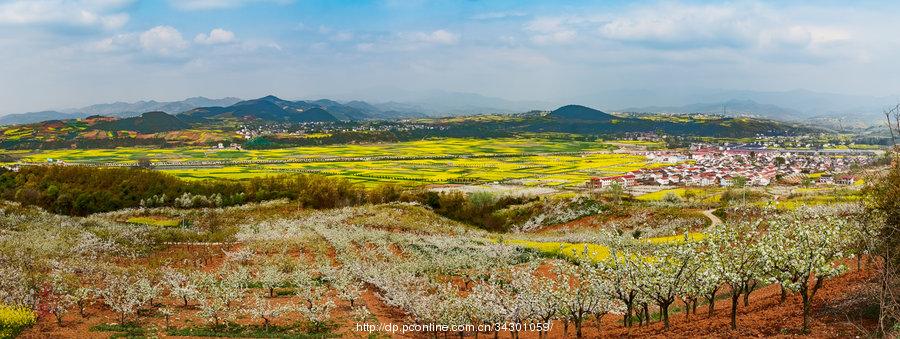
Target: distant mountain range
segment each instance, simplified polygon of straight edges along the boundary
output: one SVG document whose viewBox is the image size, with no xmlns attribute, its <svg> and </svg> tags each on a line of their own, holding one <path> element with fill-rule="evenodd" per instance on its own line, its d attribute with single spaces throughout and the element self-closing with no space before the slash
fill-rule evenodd
<svg viewBox="0 0 900 339">
<path fill-rule="evenodd" d="M 374 88 L 357 96 L 344 96 L 356 99 L 341 102 L 325 99 L 317 100 L 297 101 L 294 108 L 306 109 L 317 106 L 327 111 L 340 120 L 367 119 L 395 119 L 450 116 L 495 113 L 517 113 L 537 109 L 546 109 L 554 105 L 545 102 L 535 101 L 516 101 L 484 96 L 478 94 L 440 91 L 401 91 L 396 89 Z M 119 102 L 93 105 L 80 108 L 0 115 L 0 125 L 24 124 L 44 121 L 83 118 L 93 115 L 101 115 L 127 118 L 137 116 L 145 112 L 157 111 L 175 114 L 208 107 L 227 107 L 239 103 L 241 99 L 231 97 L 219 99 L 210 99 L 202 97 L 196 97 L 178 101 L 165 102 L 157 101 Z M 205 114 L 217 115 L 217 112 L 198 113 L 199 117 Z M 382 98 L 379 93 L 387 95 Z M 233 113 L 242 114 L 238 111 Z"/>
<path fill-rule="evenodd" d="M 428 107 L 424 104 L 395 102 L 373 103 L 357 100 L 342 102 L 326 99 L 289 101 L 271 95 L 256 99 L 242 101 L 237 98 L 210 99 L 198 97 L 172 102 L 142 101 L 131 103 L 121 102 L 93 105 L 75 109 L 23 113 L 0 116 L 0 125 L 26 124 L 52 120 L 62 120 L 84 118 L 94 115 L 98 115 L 125 118 L 137 117 L 146 112 L 163 112 L 173 115 L 177 115 L 180 120 L 190 123 L 227 118 L 251 118 L 269 121 L 300 122 L 419 118 L 434 116 L 446 116 L 488 113 L 511 113 L 525 111 L 529 109 L 515 110 L 504 108 L 488 107 L 494 104 L 501 107 L 510 103 L 501 99 L 484 97 L 473 94 L 453 93 L 446 96 L 435 94 L 431 97 L 441 109 Z"/>
<path fill-rule="evenodd" d="M 27 124 L 53 120 L 62 120 L 84 118 L 91 115 L 90 114 L 78 113 L 67 113 L 56 111 L 41 111 L 39 112 L 33 112 L 12 114 L 0 116 L 0 125 L 6 125 Z"/>
<path fill-rule="evenodd" d="M 157 101 L 121 102 L 93 105 L 76 109 L 35 112 L 0 116 L 0 125 L 21 124 L 52 120 L 82 118 L 92 115 L 100 115 L 124 118 L 137 116 L 145 112 L 165 112 L 173 115 L 185 113 L 179 118 L 189 123 L 201 119 L 254 116 L 263 120 L 300 122 L 311 121 L 394 119 L 450 116 L 495 113 L 519 113 L 534 110 L 544 111 L 558 104 L 538 101 L 514 101 L 468 93 L 437 91 L 408 91 L 375 88 L 356 97 L 366 99 L 339 101 L 326 99 L 289 101 L 272 96 L 245 101 L 235 98 L 210 99 L 201 97 L 190 98 L 180 101 L 165 102 Z M 672 88 L 672 91 L 634 90 L 600 91 L 595 94 L 575 97 L 567 102 L 580 102 L 618 112 L 659 113 L 699 113 L 722 114 L 723 110 L 728 116 L 747 116 L 815 124 L 836 128 L 853 127 L 862 128 L 882 125 L 881 107 L 895 101 L 885 97 L 871 97 L 821 93 L 802 90 L 783 92 L 729 91 L 712 91 L 700 94 Z M 379 94 L 394 101 L 379 101 Z M 646 102 L 657 103 L 653 105 L 639 105 Z"/>
<path fill-rule="evenodd" d="M 369 120 L 374 119 L 390 119 L 425 116 L 419 113 L 395 110 L 392 106 L 386 109 L 361 101 L 351 101 L 344 104 L 333 100 L 323 99 L 311 101 L 289 101 L 270 95 L 262 98 L 242 101 L 226 107 L 200 107 L 178 114 L 178 118 L 190 123 L 229 118 L 250 119 L 278 122 L 323 122 Z"/>
<path fill-rule="evenodd" d="M 140 101 L 132 103 L 120 102 L 92 105 L 87 107 L 68 109 L 57 111 L 47 111 L 12 114 L 0 116 L 0 125 L 24 124 L 52 120 L 61 120 L 83 118 L 94 115 L 99 115 L 121 117 L 134 117 L 146 112 L 158 111 L 173 114 L 190 110 L 198 107 L 221 106 L 227 106 L 237 103 L 241 99 L 230 97 L 219 99 L 210 99 L 203 97 L 194 97 L 179 101 L 164 102 L 154 101 Z"/>
<path fill-rule="evenodd" d="M 533 110 L 547 110 L 560 105 L 555 102 L 551 102 L 535 100 L 510 100 L 473 93 L 457 92 L 438 90 L 406 90 L 388 86 L 382 86 L 356 91 L 337 96 L 344 98 L 352 98 L 356 100 L 365 100 L 383 111 L 414 112 L 428 116 L 436 117 L 499 113 L 518 113 Z"/>
<path fill-rule="evenodd" d="M 91 115 L 101 115 L 127 117 L 130 116 L 136 116 L 146 112 L 158 111 L 172 114 L 187 111 L 198 107 L 225 106 L 233 105 L 242 99 L 232 97 L 228 97 L 220 99 L 211 99 L 203 97 L 193 97 L 180 101 L 167 102 L 147 101 L 140 101 L 132 103 L 119 102 L 107 104 L 99 104 L 72 110 L 66 110 L 69 112 L 79 112 Z"/>
<path fill-rule="evenodd" d="M 740 90 L 713 90 L 666 88 L 660 89 L 616 90 L 598 91 L 566 98 L 568 102 L 578 102 L 618 111 L 687 113 L 705 112 L 721 113 L 723 104 L 731 103 L 728 114 L 768 117 L 782 120 L 812 122 L 837 119 L 862 125 L 876 125 L 883 124 L 882 108 L 896 104 L 900 97 L 888 96 L 851 95 L 798 90 L 775 92 Z"/>
</svg>

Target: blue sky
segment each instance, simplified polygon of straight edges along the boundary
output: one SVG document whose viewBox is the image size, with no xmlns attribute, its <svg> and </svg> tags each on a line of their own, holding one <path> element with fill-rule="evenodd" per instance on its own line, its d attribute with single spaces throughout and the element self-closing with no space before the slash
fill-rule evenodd
<svg viewBox="0 0 900 339">
<path fill-rule="evenodd" d="M 476 93 L 517 100 L 565 101 L 599 92 L 632 89 L 698 92 L 725 89 L 780 91 L 796 89 L 883 96 L 900 94 L 900 26 L 892 23 L 899 6 L 890 2 L 786 1 L 462 1 L 396 0 L 362 1 L 262 0 L 0 0 L 0 113 L 81 106 L 95 103 L 146 99 L 177 100 L 192 96 L 252 98 L 272 93 L 290 99 L 328 97 L 342 99 L 394 100 L 406 91 L 435 90 Z M 664 104 L 647 97 L 647 104 Z"/>
</svg>

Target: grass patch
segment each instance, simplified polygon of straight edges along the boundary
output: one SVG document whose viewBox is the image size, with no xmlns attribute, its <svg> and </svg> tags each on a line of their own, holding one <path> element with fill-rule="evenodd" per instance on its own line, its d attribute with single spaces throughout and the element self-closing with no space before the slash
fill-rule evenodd
<svg viewBox="0 0 900 339">
<path fill-rule="evenodd" d="M 332 332 L 336 325 L 331 323 L 317 324 L 296 324 L 285 326 L 280 326 L 270 325 L 267 331 L 262 325 L 243 325 L 232 323 L 225 325 L 197 327 L 192 327 L 166 330 L 167 335 L 174 336 L 209 337 L 231 337 L 254 338 L 281 338 L 300 339 L 323 338 L 335 338 L 340 336 Z"/>
<path fill-rule="evenodd" d="M 161 227 L 175 227 L 179 226 L 181 222 L 177 220 L 163 218 L 145 217 L 133 217 L 126 220 L 130 223 L 140 224 Z"/>
<path fill-rule="evenodd" d="M 147 334 L 146 330 L 138 325 L 133 323 L 129 323 L 127 324 L 101 324 L 90 327 L 89 331 L 96 332 L 115 332 L 109 338 L 145 338 Z"/>
</svg>

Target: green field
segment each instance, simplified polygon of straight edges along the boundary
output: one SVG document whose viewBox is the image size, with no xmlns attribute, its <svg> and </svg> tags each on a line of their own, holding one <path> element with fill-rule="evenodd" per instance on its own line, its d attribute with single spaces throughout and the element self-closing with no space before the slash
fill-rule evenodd
<svg viewBox="0 0 900 339">
<path fill-rule="evenodd" d="M 128 223 L 147 225 L 161 227 L 174 227 L 180 224 L 180 220 L 175 220 L 163 218 L 141 217 L 132 217 L 127 220 Z"/>
<path fill-rule="evenodd" d="M 560 141 L 536 138 L 528 139 L 474 139 L 453 138 L 394 143 L 287 148 L 268 150 L 216 150 L 204 148 L 185 148 L 159 149 L 138 147 L 95 150 L 53 150 L 32 152 L 21 155 L 21 161 L 43 163 L 50 159 L 60 160 L 70 163 L 96 164 L 109 163 L 129 164 L 146 157 L 154 162 L 213 161 L 260 161 L 264 160 L 305 161 L 270 164 L 221 164 L 199 167 L 162 167 L 161 170 L 186 179 L 207 179 L 214 178 L 241 179 L 291 173 L 311 173 L 348 178 L 353 181 L 371 185 L 383 182 L 394 182 L 406 185 L 461 183 L 486 183 L 512 180 L 521 185 L 574 186 L 583 184 L 589 176 L 614 175 L 653 165 L 642 156 L 611 153 L 612 146 L 599 142 L 577 141 Z M 360 160 L 359 157 L 416 157 L 413 159 L 376 159 Z M 577 154 L 539 154 L 537 153 L 585 152 Z M 438 159 L 426 159 L 433 156 L 451 157 Z M 502 157 L 484 157 L 500 153 Z M 346 157 L 348 161 L 334 161 Z M 329 159 L 317 163 L 316 159 Z"/>
</svg>

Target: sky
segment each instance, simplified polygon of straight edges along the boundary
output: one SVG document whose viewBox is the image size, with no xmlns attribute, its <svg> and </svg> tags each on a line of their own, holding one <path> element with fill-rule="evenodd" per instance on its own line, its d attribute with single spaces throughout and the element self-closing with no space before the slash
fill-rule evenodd
<svg viewBox="0 0 900 339">
<path fill-rule="evenodd" d="M 886 1 L 673 1 L 341 0 L 0 0 L 0 114 L 73 107 L 114 101 L 179 100 L 192 96 L 253 98 L 271 94 L 290 99 L 317 98 L 392 100 L 394 92 L 432 90 L 472 93 L 515 100 L 565 101 L 603 91 L 646 89 L 697 92 L 719 90 L 785 91 L 799 89 L 846 94 L 886 96 L 900 94 L 900 25 L 895 23 L 900 4 Z"/>
</svg>

